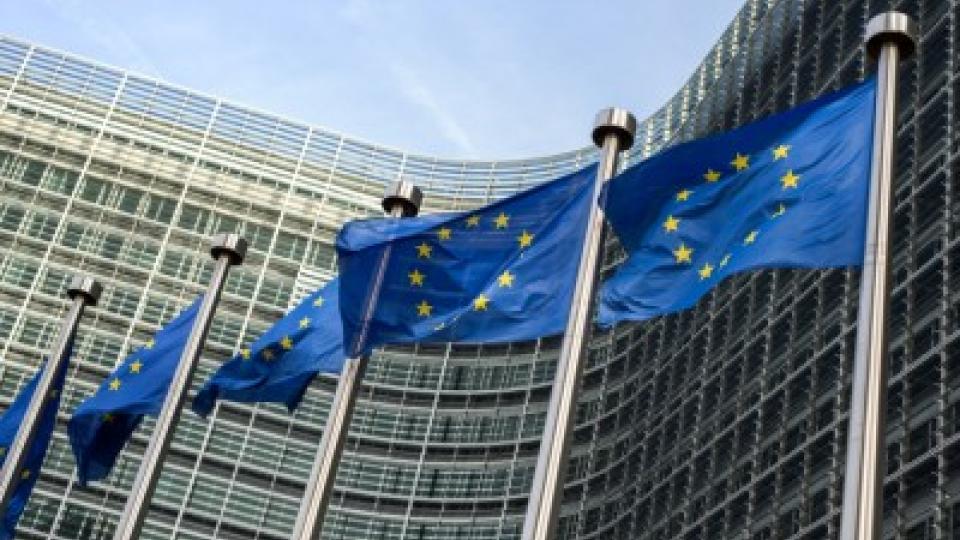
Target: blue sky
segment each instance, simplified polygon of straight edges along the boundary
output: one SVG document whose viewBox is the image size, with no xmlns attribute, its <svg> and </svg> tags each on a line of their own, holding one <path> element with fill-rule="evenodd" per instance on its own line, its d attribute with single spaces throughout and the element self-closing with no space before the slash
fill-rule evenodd
<svg viewBox="0 0 960 540">
<path fill-rule="evenodd" d="M 594 113 L 607 105 L 625 106 L 641 118 L 655 111 L 688 77 L 737 12 L 744 0 L 320 0 L 314 1 L 6 0 L 0 4 L 0 32 L 114 65 L 269 112 L 412 152 L 451 158 L 492 159 L 532 157 L 586 146 Z"/>
</svg>

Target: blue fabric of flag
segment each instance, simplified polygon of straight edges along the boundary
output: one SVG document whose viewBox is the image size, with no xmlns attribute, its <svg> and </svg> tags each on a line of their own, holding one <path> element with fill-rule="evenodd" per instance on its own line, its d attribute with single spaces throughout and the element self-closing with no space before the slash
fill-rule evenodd
<svg viewBox="0 0 960 540">
<path fill-rule="evenodd" d="M 291 411 L 295 409 L 313 378 L 320 372 L 340 373 L 345 359 L 342 344 L 342 326 L 339 307 L 339 280 L 335 279 L 319 290 L 311 294 L 248 347 L 244 347 L 236 356 L 222 365 L 197 394 L 192 405 L 194 411 L 204 417 L 210 413 L 217 399 L 245 402 L 278 402 L 286 404 Z"/>
<path fill-rule="evenodd" d="M 161 409 L 187 340 L 191 332 L 202 300 L 202 295 L 144 344 L 127 357 L 103 382 L 95 394 L 84 401 L 77 407 L 68 423 L 68 433 L 77 466 L 78 478 L 81 485 L 105 478 L 112 468 L 120 452 L 145 415 L 158 415 Z"/>
<path fill-rule="evenodd" d="M 689 308 L 726 276 L 751 269 L 783 267 L 827 268 L 863 265 L 876 81 L 872 79 L 730 132 L 672 147 L 630 168 L 609 182 L 603 197 L 605 213 L 629 256 L 602 288 L 598 319 L 602 326 L 625 320 L 642 320 Z"/>
<path fill-rule="evenodd" d="M 596 199 L 595 166 L 591 166 L 473 211 L 436 214 L 404 219 L 392 218 L 363 220 L 347 223 L 336 238 L 340 269 L 340 306 L 344 327 L 344 342 L 351 355 L 368 354 L 372 348 L 385 344 L 419 342 L 505 342 L 531 339 L 563 332 L 573 292 L 584 233 L 592 202 Z M 365 325 L 364 318 L 371 301 L 376 305 Z M 379 275 L 384 279 L 380 288 L 375 287 Z"/>
<path fill-rule="evenodd" d="M 20 481 L 9 504 L 3 519 L 3 526 L 0 530 L 0 540 L 14 539 L 17 523 L 28 501 L 33 488 L 39 478 L 42 465 L 54 432 L 62 392 L 69 364 L 69 356 L 62 364 L 62 368 L 54 380 L 51 392 L 54 394 L 43 410 L 33 442 L 27 453 Z M 40 367 L 34 376 L 20 391 L 8 409 L 0 417 L 0 467 L 6 459 L 7 451 L 13 443 L 24 416 L 38 384 L 44 367 Z M 67 349 L 69 355 L 72 350 L 72 343 Z"/>
</svg>

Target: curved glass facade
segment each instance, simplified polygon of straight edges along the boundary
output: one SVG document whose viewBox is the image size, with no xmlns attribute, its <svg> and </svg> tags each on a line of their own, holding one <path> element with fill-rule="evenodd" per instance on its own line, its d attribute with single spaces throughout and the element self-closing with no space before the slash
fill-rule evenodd
<svg viewBox="0 0 960 540">
<path fill-rule="evenodd" d="M 9 38 L 0 38 L 0 358 L 0 401 L 7 402 L 33 371 L 58 325 L 67 276 L 80 269 L 104 280 L 105 294 L 81 325 L 61 422 L 123 356 L 205 287 L 212 266 L 204 245 L 215 232 L 240 232 L 252 243 L 247 262 L 231 272 L 196 383 L 334 273 L 333 236 L 345 219 L 378 214 L 383 184 L 404 176 L 425 188 L 424 212 L 473 207 L 594 161 L 593 147 L 531 160 L 496 162 L 453 161 L 412 155 L 273 116 Z M 691 311 L 595 335 L 581 395 L 558 536 L 563 539 L 832 538 L 838 526 L 858 274 L 851 271 L 769 271 L 728 279 Z M 897 183 L 886 526 L 888 537 L 922 539 L 960 536 L 960 512 L 951 503 L 960 493 L 960 311 L 956 296 L 959 289 L 955 99 L 958 1 L 749 0 L 690 79 L 662 109 L 641 123 L 631 161 L 674 142 L 730 128 L 855 81 L 865 73 L 861 31 L 870 14 L 896 7 L 917 17 L 923 35 L 918 56 L 904 64 Z M 559 346 L 559 338 L 506 345 L 393 347 L 375 354 L 366 375 L 323 535 L 325 539 L 507 540 L 519 537 Z M 293 416 L 279 406 L 222 403 L 206 422 L 186 413 L 161 479 L 144 538 L 288 538 L 336 381 L 321 376 Z M 146 422 L 106 483 L 79 489 L 64 429 L 59 429 L 33 498 L 20 524 L 21 538 L 110 538 L 152 425 Z M 606 272 L 622 257 L 613 244 L 606 252 Z"/>
</svg>

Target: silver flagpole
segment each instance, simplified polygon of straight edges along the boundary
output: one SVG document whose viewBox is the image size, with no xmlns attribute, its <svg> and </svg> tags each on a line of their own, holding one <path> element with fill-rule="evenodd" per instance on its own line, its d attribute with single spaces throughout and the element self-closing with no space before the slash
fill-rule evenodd
<svg viewBox="0 0 960 540">
<path fill-rule="evenodd" d="M 86 306 L 96 306 L 102 291 L 101 285 L 92 278 L 85 276 L 74 276 L 67 290 L 67 294 L 72 299 L 72 304 L 62 324 L 54 345 L 14 440 L 8 451 L 0 476 L 0 516 L 6 515 L 7 508 L 19 484 L 28 453 L 35 439 L 40 420 L 46 406 L 55 396 L 52 390 L 56 375 L 61 369 L 65 369 L 64 363 L 68 361 L 71 346 L 81 317 Z"/>
<path fill-rule="evenodd" d="M 211 242 L 211 255 L 216 261 L 208 288 L 200 307 L 193 327 L 185 345 L 156 423 L 155 428 L 143 457 L 138 473 L 114 536 L 114 540 L 135 540 L 139 538 L 152 496 L 181 413 L 182 406 L 186 396 L 227 277 L 230 266 L 241 264 L 246 254 L 247 242 L 237 234 L 222 234 L 214 237 Z"/>
<path fill-rule="evenodd" d="M 319 540 L 324 518 L 334 486 L 336 474 L 354 407 L 368 359 L 364 357 L 347 359 L 340 375 L 328 418 L 319 444 L 291 538 L 295 540 Z M 382 202 L 383 209 L 393 218 L 417 216 L 423 197 L 421 190 L 408 181 L 399 181 L 387 187 Z M 388 256 L 386 253 L 381 260 L 381 266 L 368 309 L 367 319 L 376 307 L 376 299 Z"/>
<path fill-rule="evenodd" d="M 598 269 L 604 234 L 604 217 L 597 201 L 603 184 L 617 172 L 619 154 L 632 146 L 636 129 L 636 121 L 633 115 L 622 109 L 610 108 L 598 112 L 592 136 L 595 144 L 602 148 L 591 212 L 581 254 L 575 291 L 562 344 L 527 509 L 522 540 L 549 540 L 553 538 L 558 517 L 569 443 L 591 321 L 594 293 L 599 274 Z"/>
<path fill-rule="evenodd" d="M 865 252 L 862 273 L 845 470 L 841 530 L 841 540 L 874 540 L 880 537 L 882 530 L 883 483 L 885 475 L 885 418 L 887 379 L 886 366 L 889 283 L 889 248 L 897 102 L 898 62 L 913 53 L 916 46 L 917 27 L 911 18 L 901 13 L 887 12 L 871 18 L 866 29 L 866 48 L 871 57 L 879 59 L 871 178 Z"/>
</svg>

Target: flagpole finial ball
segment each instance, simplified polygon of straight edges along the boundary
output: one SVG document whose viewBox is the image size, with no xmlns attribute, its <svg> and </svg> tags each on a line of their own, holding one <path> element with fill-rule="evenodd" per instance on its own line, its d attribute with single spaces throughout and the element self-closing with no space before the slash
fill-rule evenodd
<svg viewBox="0 0 960 540">
<path fill-rule="evenodd" d="M 218 259 L 224 255 L 229 256 L 231 265 L 238 265 L 242 263 L 245 257 L 248 245 L 247 241 L 238 234 L 230 233 L 216 235 L 212 237 L 210 245 L 210 251 L 211 255 L 214 259 Z"/>
<path fill-rule="evenodd" d="M 85 297 L 87 305 L 95 306 L 97 303 L 102 293 L 102 285 L 91 276 L 81 275 L 74 275 L 71 280 L 67 290 L 68 297 L 73 299 L 79 296 Z"/>
<path fill-rule="evenodd" d="M 628 150 L 633 144 L 637 126 L 636 117 L 625 109 L 619 108 L 607 108 L 599 111 L 596 117 L 592 134 L 592 138 L 597 147 L 602 147 L 607 136 L 612 134 L 617 136 L 620 144 L 618 149 L 621 151 Z"/>
<path fill-rule="evenodd" d="M 403 217 L 413 217 L 418 214 L 423 198 L 423 193 L 416 185 L 406 180 L 400 180 L 388 185 L 385 189 L 382 201 L 382 206 L 385 212 L 392 214 L 395 207 L 399 206 L 401 208 Z"/>
<path fill-rule="evenodd" d="M 871 19 L 866 26 L 865 39 L 868 54 L 874 59 L 878 58 L 883 45 L 891 42 L 898 45 L 902 58 L 908 57 L 914 53 L 917 44 L 918 28 L 916 22 L 906 14 L 893 11 L 878 14 Z"/>
</svg>

